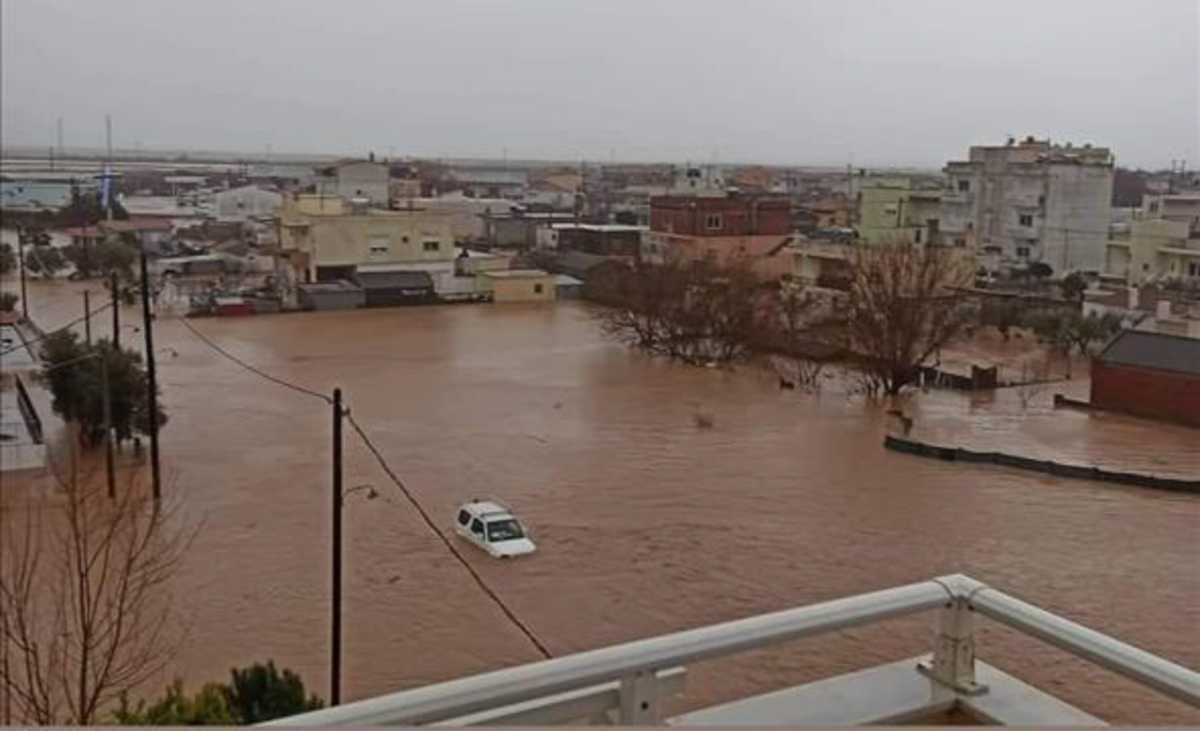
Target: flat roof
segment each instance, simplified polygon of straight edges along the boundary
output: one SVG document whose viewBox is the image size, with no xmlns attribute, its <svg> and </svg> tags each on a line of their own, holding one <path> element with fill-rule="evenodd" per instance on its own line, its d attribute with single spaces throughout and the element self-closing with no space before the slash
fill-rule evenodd
<svg viewBox="0 0 1200 731">
<path fill-rule="evenodd" d="M 510 279 L 535 278 L 540 278 L 552 276 L 548 272 L 536 269 L 511 269 L 480 272 L 481 276 L 493 278 Z"/>
<path fill-rule="evenodd" d="M 629 232 L 639 232 L 648 230 L 648 227 L 643 226 L 616 224 L 597 224 L 575 223 L 557 223 L 549 225 L 552 230 L 581 230 L 610 233 Z"/>
<path fill-rule="evenodd" d="M 1200 339 L 1177 335 L 1133 330 L 1125 330 L 1116 336 L 1098 357 L 1101 362 L 1116 365 L 1170 371 L 1195 375 L 1200 375 Z"/>
</svg>

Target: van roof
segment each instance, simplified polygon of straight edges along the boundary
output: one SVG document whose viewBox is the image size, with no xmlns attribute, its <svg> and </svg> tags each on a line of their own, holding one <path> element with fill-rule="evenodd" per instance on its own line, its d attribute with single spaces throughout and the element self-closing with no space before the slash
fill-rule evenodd
<svg viewBox="0 0 1200 731">
<path fill-rule="evenodd" d="M 482 517 L 492 515 L 501 515 L 511 516 L 511 512 L 503 506 L 491 501 L 473 501 L 463 505 L 462 508 L 477 517 Z"/>
</svg>

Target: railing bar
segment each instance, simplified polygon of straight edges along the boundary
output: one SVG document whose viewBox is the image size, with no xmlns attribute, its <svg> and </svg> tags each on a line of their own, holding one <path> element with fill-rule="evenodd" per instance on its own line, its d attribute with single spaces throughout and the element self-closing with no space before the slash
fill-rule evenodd
<svg viewBox="0 0 1200 731">
<path fill-rule="evenodd" d="M 410 724 L 426 724 L 614 680 L 641 671 L 653 671 L 757 648 L 762 646 L 902 616 L 938 607 L 948 599 L 947 590 L 935 581 L 926 581 L 753 617 L 536 662 L 276 720 L 267 725 Z"/>
<path fill-rule="evenodd" d="M 1044 610 L 996 590 L 988 588 L 975 593 L 971 600 L 973 606 L 982 613 L 1006 625 L 1068 651 L 1101 666 L 1155 689 L 1164 694 L 1193 706 L 1200 707 L 1200 674 L 1175 663 Z"/>
</svg>

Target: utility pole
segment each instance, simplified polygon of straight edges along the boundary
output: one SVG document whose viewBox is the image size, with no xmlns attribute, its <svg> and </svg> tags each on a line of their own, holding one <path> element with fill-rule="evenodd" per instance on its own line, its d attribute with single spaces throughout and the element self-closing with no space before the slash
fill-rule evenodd
<svg viewBox="0 0 1200 731">
<path fill-rule="evenodd" d="M 140 256 L 145 354 L 147 366 L 147 399 L 149 406 L 150 445 L 152 476 L 152 493 L 157 503 L 161 498 L 161 483 L 159 441 L 158 403 L 155 355 L 153 341 L 150 284 L 144 241 L 141 248 Z"/>
<path fill-rule="evenodd" d="M 106 131 L 106 145 L 107 153 L 104 171 L 104 203 L 106 211 L 106 220 L 110 222 L 113 220 L 113 215 L 111 202 L 112 194 L 112 138 L 111 115 L 106 115 L 105 119 Z"/>
<path fill-rule="evenodd" d="M 342 430 L 343 413 L 341 388 L 334 388 L 333 393 L 333 482 L 332 496 L 333 500 L 332 535 L 332 608 L 330 671 L 330 706 L 340 705 L 341 643 L 342 538 L 343 477 L 342 454 L 343 447 Z"/>
<path fill-rule="evenodd" d="M 91 319 L 90 296 L 90 290 L 84 290 L 83 294 L 85 315 L 84 321 L 85 327 L 85 343 L 90 346 L 92 341 L 91 332 Z"/>
<path fill-rule="evenodd" d="M 29 303 L 27 294 L 26 273 L 26 268 L 24 256 L 24 250 L 26 234 L 24 228 L 18 226 L 18 262 L 20 273 L 20 286 L 22 309 L 23 316 L 26 320 L 30 320 L 29 311 Z"/>
<path fill-rule="evenodd" d="M 110 275 L 111 304 L 112 314 L 112 342 L 115 349 L 119 350 L 120 346 L 120 301 L 118 285 L 118 277 L 115 269 Z"/>
<path fill-rule="evenodd" d="M 114 449 L 112 434 L 111 411 L 111 400 L 108 359 L 108 354 L 101 352 L 102 404 L 105 439 L 107 490 L 109 498 L 115 498 L 115 472 Z"/>
</svg>

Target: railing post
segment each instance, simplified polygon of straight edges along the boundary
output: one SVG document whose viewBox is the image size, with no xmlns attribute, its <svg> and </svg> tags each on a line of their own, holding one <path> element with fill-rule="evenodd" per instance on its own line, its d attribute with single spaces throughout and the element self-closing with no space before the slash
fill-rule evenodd
<svg viewBox="0 0 1200 731">
<path fill-rule="evenodd" d="M 965 597 L 954 597 L 940 610 L 938 631 L 932 661 L 921 664 L 920 670 L 932 679 L 961 693 L 975 695 L 987 691 L 986 686 L 975 682 L 975 612 Z"/>
<path fill-rule="evenodd" d="M 619 725 L 657 725 L 661 717 L 660 698 L 656 670 L 639 671 L 632 675 L 621 678 L 620 687 Z"/>
</svg>

